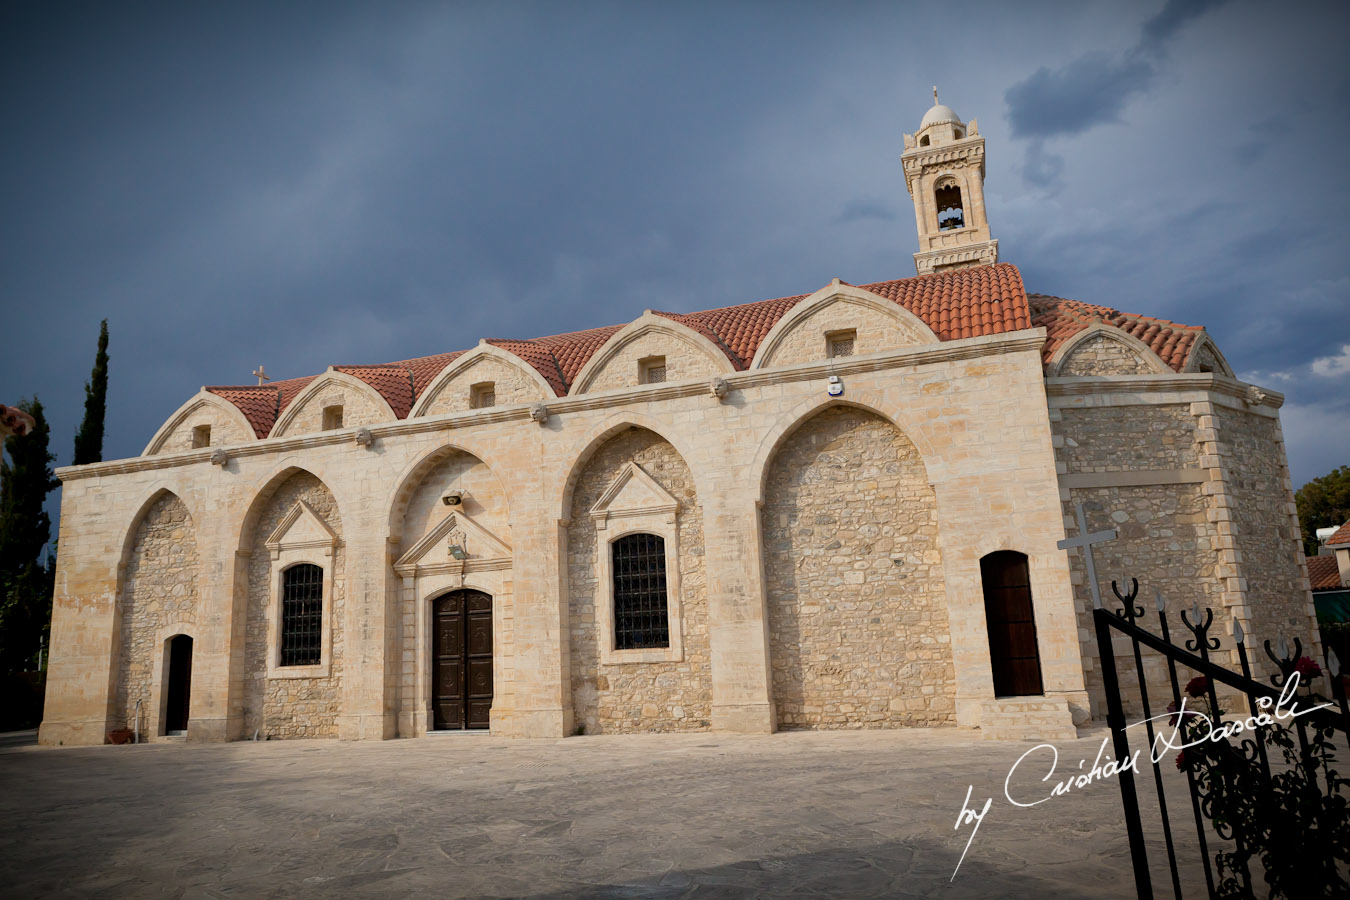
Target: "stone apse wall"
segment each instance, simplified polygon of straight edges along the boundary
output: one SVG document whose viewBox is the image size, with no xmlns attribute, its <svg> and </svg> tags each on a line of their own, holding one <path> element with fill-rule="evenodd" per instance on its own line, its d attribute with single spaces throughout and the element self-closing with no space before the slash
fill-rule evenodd
<svg viewBox="0 0 1350 900">
<path fill-rule="evenodd" d="M 1117 528 L 1118 540 L 1097 545 L 1094 550 L 1103 603 L 1120 608 L 1110 586 L 1139 577 L 1138 605 L 1144 607 L 1146 628 L 1157 633 L 1156 594 L 1162 592 L 1176 642 L 1189 638 L 1178 615 L 1197 602 L 1216 611 L 1211 636 L 1220 638 L 1220 661 L 1233 663 L 1232 620 L 1241 617 L 1249 634 L 1261 638 L 1298 634 L 1307 643 L 1316 632 L 1296 530 L 1290 515 L 1292 498 L 1274 398 L 1253 403 L 1242 384 L 1210 375 L 1138 377 L 1143 364 L 1128 361 L 1094 369 L 1091 381 L 1058 376 L 1047 381 L 1066 528 L 1075 532 L 1074 506 L 1096 500 L 1103 510 L 1087 513 L 1088 530 Z M 1076 550 L 1072 556 L 1074 591 L 1081 631 L 1086 683 L 1096 715 L 1104 715 L 1100 664 L 1091 617 L 1092 602 L 1083 556 Z M 1130 645 L 1117 641 L 1116 660 L 1128 712 L 1142 708 Z M 1162 657 L 1144 653 L 1145 678 L 1153 705 L 1170 703 L 1171 685 Z M 1193 673 L 1183 668 L 1177 673 L 1183 684 Z"/>
<path fill-rule="evenodd" d="M 487 588 L 494 597 L 494 733 L 562 737 L 576 728 L 770 731 L 780 723 L 826 727 L 926 722 L 977 725 L 994 701 L 978 560 L 999 549 L 1028 554 L 1047 700 L 1086 716 L 1082 622 L 1076 613 L 1068 557 L 1054 545 L 1065 535 L 1057 462 L 1040 356 L 1042 329 L 891 349 L 864 356 L 726 373 L 729 391 L 718 399 L 703 378 L 547 399 L 548 418 L 538 425 L 524 403 L 368 424 L 374 443 L 357 444 L 351 427 L 229 445 L 223 466 L 211 464 L 211 450 L 184 451 L 64 470 L 60 567 L 45 743 L 98 743 L 120 715 L 114 694 L 120 553 L 147 502 L 162 490 L 177 495 L 196 529 L 199 598 L 189 741 L 247 737 L 259 714 L 282 734 L 293 728 L 358 740 L 417 734 L 418 698 L 430 678 L 417 624 L 428 595 L 478 577 L 443 567 L 431 575 L 397 576 L 392 565 L 445 510 L 419 492 L 429 469 L 452 452 L 471 457 L 498 485 L 503 499 L 489 530 L 509 537 L 510 550 Z M 680 503 L 686 671 L 676 667 L 594 663 L 588 656 L 585 541 L 573 533 L 592 465 L 607 472 L 624 453 L 649 460 Z M 296 471 L 309 473 L 332 497 L 313 502 L 341 536 L 334 589 L 332 671 L 325 682 L 257 688 L 255 542 L 265 535 L 272 494 Z M 865 635 L 839 656 L 861 682 L 830 718 L 809 719 L 805 676 L 800 701 L 793 697 L 786 641 L 772 638 L 789 592 L 781 556 L 806 541 L 804 515 L 813 529 L 836 528 L 839 553 L 810 564 L 834 607 L 800 645 L 823 705 L 851 688 L 827 674 L 828 614 Z M 873 525 L 810 486 L 781 484 L 789 468 L 826 473 L 839 453 L 878 477 L 847 482 L 847 489 L 883 499 L 912 535 L 870 535 Z M 903 597 L 898 606 L 868 595 L 869 610 L 845 608 L 856 574 Z M 655 443 L 622 451 L 605 447 L 630 425 Z M 800 441 L 856 421 L 825 442 L 841 447 L 813 455 Z M 801 503 L 793 534 L 783 532 L 775 502 Z M 1168 403 L 1210 402 L 1214 392 L 1192 385 Z M 840 399 L 825 393 L 831 373 L 845 384 Z M 888 618 L 905 631 L 903 640 L 882 633 Z M 651 689 L 653 711 L 632 702 Z M 690 350 L 671 342 L 668 361 Z M 886 536 L 896 542 L 879 565 Z M 903 702 L 891 707 L 891 683 Z"/>
</svg>

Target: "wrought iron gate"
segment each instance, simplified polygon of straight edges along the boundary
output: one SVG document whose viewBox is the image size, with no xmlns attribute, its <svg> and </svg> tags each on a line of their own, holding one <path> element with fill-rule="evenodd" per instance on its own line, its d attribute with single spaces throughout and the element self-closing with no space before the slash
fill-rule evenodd
<svg viewBox="0 0 1350 900">
<path fill-rule="evenodd" d="M 1133 579 L 1125 594 L 1114 581 L 1111 588 L 1124 607 L 1114 611 L 1098 607 L 1093 614 L 1115 756 L 1122 762 L 1139 751 L 1139 770 L 1150 759 L 1172 892 L 1181 899 L 1184 885 L 1173 828 L 1192 818 L 1209 897 L 1299 896 L 1350 896 L 1350 783 L 1335 766 L 1350 764 L 1346 751 L 1350 721 L 1344 676 L 1334 652 L 1328 652 L 1324 667 L 1302 654 L 1302 642 L 1295 638 L 1292 653 L 1282 637 L 1275 650 L 1268 639 L 1263 648 L 1279 672 L 1269 677 L 1273 688 L 1252 678 L 1247 639 L 1239 622 L 1233 624 L 1241 675 L 1210 659 L 1221 643 L 1210 635 L 1214 612 L 1196 605 L 1179 617 L 1190 635 L 1183 648 L 1173 643 L 1162 596 L 1157 596 L 1158 635 L 1143 628 L 1144 608 L 1134 605 L 1139 583 Z M 1155 896 L 1134 772 L 1126 769 L 1118 775 L 1139 898 Z M 1129 638 L 1143 713 L 1132 726 L 1126 720 L 1112 635 Z M 1163 769 L 1176 747 L 1195 739 L 1197 743 L 1180 751 L 1175 765 L 1184 771 L 1192 816 L 1169 821 Z M 1165 658 L 1173 705 L 1159 714 L 1150 698 L 1144 671 L 1144 650 Z M 1220 685 L 1227 700 L 1245 705 L 1245 712 L 1220 708 Z M 1182 687 L 1178 666 L 1199 673 Z M 1131 749 L 1131 735 L 1139 742 L 1142 722 L 1148 747 Z"/>
</svg>

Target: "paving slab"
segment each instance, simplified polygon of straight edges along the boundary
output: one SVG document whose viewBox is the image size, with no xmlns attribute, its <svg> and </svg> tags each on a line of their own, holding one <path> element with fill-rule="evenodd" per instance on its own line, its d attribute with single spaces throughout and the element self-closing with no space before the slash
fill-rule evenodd
<svg viewBox="0 0 1350 900">
<path fill-rule="evenodd" d="M 0 884 L 6 897 L 223 898 L 661 898 L 1119 898 L 1136 896 L 1117 782 L 1106 780 L 1029 808 L 1013 807 L 1002 794 L 1008 771 L 1035 743 L 981 741 L 974 730 L 917 730 L 783 733 L 763 736 L 668 734 L 509 741 L 477 735 L 370 743 L 295 741 L 56 748 L 16 746 L 0 749 Z M 1046 796 L 1056 781 L 1091 767 L 1104 731 L 1061 744 L 1057 777 L 1042 783 L 1050 755 L 1038 750 L 1013 778 L 1013 795 L 1025 800 Z M 971 830 L 954 828 L 969 786 L 975 807 L 994 798 L 957 876 L 952 878 Z M 1163 852 L 1155 805 L 1142 797 L 1155 859 Z M 1169 772 L 1169 790 L 1181 806 L 1184 782 Z"/>
</svg>

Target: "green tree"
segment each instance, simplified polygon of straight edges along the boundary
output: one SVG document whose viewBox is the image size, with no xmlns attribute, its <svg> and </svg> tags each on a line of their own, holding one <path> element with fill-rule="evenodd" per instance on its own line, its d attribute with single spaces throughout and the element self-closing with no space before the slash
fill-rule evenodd
<svg viewBox="0 0 1350 900">
<path fill-rule="evenodd" d="M 1317 553 L 1316 529 L 1342 525 L 1350 520 L 1350 466 L 1341 466 L 1326 475 L 1310 480 L 1296 492 L 1296 504 L 1305 551 L 1309 555 Z"/>
<path fill-rule="evenodd" d="M 51 521 L 44 508 L 47 495 L 59 484 L 51 469 L 56 457 L 48 450 L 50 431 L 41 403 L 35 398 L 19 405 L 34 418 L 34 427 L 28 435 L 12 435 L 5 442 L 6 459 L 0 460 L 0 592 L 0 671 L 9 672 L 24 668 L 36 654 L 50 621 L 54 567 L 49 556 L 45 566 L 39 557 L 50 538 Z"/>
<path fill-rule="evenodd" d="M 75 439 L 73 465 L 79 465 L 102 461 L 102 448 L 104 436 L 108 377 L 108 328 L 106 319 L 102 321 L 95 362 L 90 379 L 86 384 L 86 394 L 84 419 Z"/>
</svg>

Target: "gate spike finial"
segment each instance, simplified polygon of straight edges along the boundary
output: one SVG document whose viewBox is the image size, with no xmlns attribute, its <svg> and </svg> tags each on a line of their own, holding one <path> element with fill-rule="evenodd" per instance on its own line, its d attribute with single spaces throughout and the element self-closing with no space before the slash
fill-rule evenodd
<svg viewBox="0 0 1350 900">
<path fill-rule="evenodd" d="M 1193 621 L 1198 624 L 1201 616 L 1200 607 L 1198 600 L 1193 600 L 1191 611 Z"/>
<path fill-rule="evenodd" d="M 1330 648 L 1327 655 L 1328 671 L 1332 678 L 1338 677 L 1340 673 L 1340 662 L 1334 650 Z"/>
<path fill-rule="evenodd" d="M 1281 657 L 1285 659 L 1289 658 L 1288 645 L 1287 640 L 1283 634 L 1279 634 L 1277 642 L 1277 649 Z"/>
<path fill-rule="evenodd" d="M 1243 628 L 1240 620 L 1235 618 L 1233 631 L 1236 643 L 1239 644 L 1243 644 L 1245 636 Z"/>
<path fill-rule="evenodd" d="M 1155 593 L 1156 604 L 1157 608 L 1160 613 L 1165 611 L 1165 601 L 1160 587 Z"/>
</svg>

